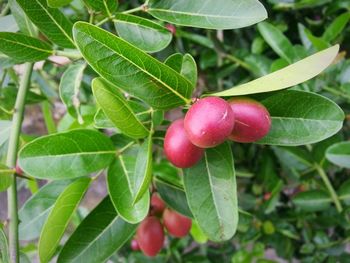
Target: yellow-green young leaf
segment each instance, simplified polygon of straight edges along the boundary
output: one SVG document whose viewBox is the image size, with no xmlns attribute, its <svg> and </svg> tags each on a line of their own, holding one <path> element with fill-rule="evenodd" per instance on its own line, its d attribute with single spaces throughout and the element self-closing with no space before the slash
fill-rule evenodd
<svg viewBox="0 0 350 263">
<path fill-rule="evenodd" d="M 109 16 L 117 10 L 118 5 L 118 1 L 114 0 L 83 0 L 86 5 L 91 9 L 98 12 L 102 12 L 105 15 Z"/>
<path fill-rule="evenodd" d="M 165 62 L 165 64 L 169 66 L 178 72 L 186 78 L 192 83 L 193 87 L 195 87 L 197 82 L 197 66 L 195 61 L 193 57 L 189 54 L 187 54 L 183 55 L 179 53 L 175 53 L 167 58 Z"/>
<path fill-rule="evenodd" d="M 309 212 L 315 212 L 325 210 L 329 207 L 332 201 L 327 192 L 320 190 L 309 190 L 311 191 L 302 192 L 296 195 L 292 200 L 294 204 L 302 210 Z"/>
<path fill-rule="evenodd" d="M 205 235 L 211 240 L 218 242 L 228 240 L 235 234 L 238 222 L 238 210 L 236 184 L 235 173 L 232 153 L 230 145 L 227 142 L 217 147 L 207 149 L 204 156 L 201 161 L 194 166 L 184 170 L 184 182 L 185 190 L 189 206 L 194 217 L 197 221 L 199 226 Z"/>
<path fill-rule="evenodd" d="M 18 3 L 29 18 L 38 28 L 41 32 L 47 36 L 49 40 L 58 45 L 67 48 L 73 48 L 75 47 L 74 43 L 72 39 L 72 24 L 66 17 L 66 16 L 57 9 L 49 8 L 46 0 L 17 0 L 17 4 Z"/>
<path fill-rule="evenodd" d="M 318 142 L 330 137 L 339 131 L 342 127 L 345 116 L 343 111 L 337 104 L 325 97 L 312 93 L 294 90 L 288 90 L 282 92 L 276 93 L 261 101 L 269 111 L 272 119 L 272 126 L 267 136 L 257 142 L 263 144 L 293 146 L 309 144 Z"/>
<path fill-rule="evenodd" d="M 53 8 L 57 8 L 70 4 L 70 2 L 73 0 L 47 0 L 48 6 L 52 7 Z"/>
<path fill-rule="evenodd" d="M 189 81 L 174 70 L 132 45 L 120 38 L 108 32 L 90 24 L 83 22 L 78 22 L 74 25 L 73 32 L 75 41 L 83 56 L 93 69 L 104 78 L 131 95 L 143 100 L 156 109 L 168 109 L 189 103 L 193 88 Z"/>
<path fill-rule="evenodd" d="M 76 180 L 67 187 L 60 195 L 54 205 L 43 227 L 40 237 L 38 245 L 38 250 L 39 254 L 40 262 L 44 263 L 49 262 L 51 258 L 54 254 L 64 233 L 69 222 L 74 212 L 78 206 L 89 186 L 92 178 L 85 178 L 85 177 Z"/>
<path fill-rule="evenodd" d="M 98 171 L 107 167 L 113 159 L 115 153 L 115 149 L 110 139 L 99 131 L 79 129 L 67 132 L 44 136 L 34 140 L 23 147 L 19 154 L 19 165 L 26 173 L 36 178 L 43 178 L 56 180 L 72 178 L 89 175 L 90 173 Z"/>
<path fill-rule="evenodd" d="M 350 169 L 350 141 L 345 141 L 347 142 L 341 142 L 334 144 L 327 149 L 326 154 L 326 158 L 331 162 L 341 167 L 347 168 Z"/>
<path fill-rule="evenodd" d="M 52 55 L 53 51 L 51 47 L 46 43 L 38 39 L 32 37 L 17 33 L 4 32 L 0 32 L 0 52 L 1 52 L 19 62 L 33 62 L 42 60 L 46 59 L 50 55 Z"/>
<path fill-rule="evenodd" d="M 15 19 L 17 24 L 18 25 L 21 32 L 27 35 L 34 36 L 36 31 L 36 29 L 22 9 L 19 5 L 16 0 L 8 0 L 8 3 L 10 7 L 11 11 L 11 13 Z"/>
<path fill-rule="evenodd" d="M 6 165 L 0 164 L 0 192 L 4 191 L 5 190 L 11 185 L 12 181 L 12 177 L 14 174 L 14 170 L 7 167 Z"/>
<path fill-rule="evenodd" d="M 167 47 L 170 43 L 172 39 L 172 35 L 170 31 L 164 27 L 150 20 L 140 17 L 131 15 L 123 14 L 117 14 L 114 20 L 115 26 L 119 36 L 135 46 L 147 52 L 157 52 Z"/>
<path fill-rule="evenodd" d="M 111 84 L 101 78 L 95 78 L 92 82 L 92 88 L 94 96 L 97 102 L 105 114 L 112 122 L 118 129 L 126 135 L 136 139 L 145 137 L 149 134 L 149 130 L 144 126 L 135 114 L 133 110 L 130 106 L 128 102 L 123 96 L 118 89 Z"/>
<path fill-rule="evenodd" d="M 138 225 L 125 222 L 117 213 L 109 197 L 107 195 L 100 203 L 81 223 L 65 244 L 59 255 L 57 262 L 62 263 L 66 262 L 77 263 L 81 262 L 88 263 L 104 262 L 122 246 L 125 242 L 129 240 L 134 233 Z"/>
<path fill-rule="evenodd" d="M 336 45 L 327 49 L 312 55 L 282 69 L 257 79 L 230 89 L 220 92 L 212 94 L 210 95 L 219 96 L 235 96 L 251 94 L 268 92 L 280 90 L 294 86 L 304 82 L 318 75 L 332 63 L 339 51 L 339 45 Z"/>
<path fill-rule="evenodd" d="M 263 5 L 259 1 L 255 0 L 190 0 L 151 0 L 147 11 L 153 16 L 161 20 L 180 25 L 193 27 L 213 29 L 232 29 L 246 27 L 259 22 L 267 18 L 267 13 Z"/>
</svg>

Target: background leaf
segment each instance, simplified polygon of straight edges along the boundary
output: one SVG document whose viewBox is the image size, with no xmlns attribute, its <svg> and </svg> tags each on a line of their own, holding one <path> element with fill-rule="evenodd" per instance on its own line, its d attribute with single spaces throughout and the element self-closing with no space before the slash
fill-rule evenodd
<svg viewBox="0 0 350 263">
<path fill-rule="evenodd" d="M 4 262 L 5 263 L 10 262 L 9 252 L 8 247 L 8 243 L 7 238 L 2 226 L 0 224 L 0 262 Z"/>
<path fill-rule="evenodd" d="M 343 201 L 348 207 L 350 204 L 350 180 L 348 180 L 344 182 L 339 189 L 338 193 L 339 199 Z"/>
<path fill-rule="evenodd" d="M 326 29 L 322 37 L 325 41 L 329 42 L 335 39 L 343 30 L 349 21 L 350 17 L 350 12 L 346 12 L 337 17 Z"/>
<path fill-rule="evenodd" d="M 298 194 L 294 199 L 293 197 L 293 202 L 296 206 L 305 211 L 309 212 L 313 212 L 325 210 L 329 207 L 331 203 L 331 199 L 329 197 L 328 193 L 320 190 L 309 190 L 311 191 L 302 192 Z"/>
<path fill-rule="evenodd" d="M 36 178 L 61 179 L 65 179 L 89 175 L 91 173 L 103 169 L 109 165 L 115 154 L 114 146 L 108 137 L 101 133 L 93 130 L 85 130 L 81 129 L 68 132 L 55 134 L 41 137 L 29 143 L 23 147 L 19 154 L 19 165 L 26 173 Z"/>
<path fill-rule="evenodd" d="M 341 167 L 348 168 L 350 168 L 350 142 L 348 141 L 343 141 L 345 142 L 341 142 L 334 144 L 327 149 L 326 154 L 326 158 L 331 162 Z"/>
<path fill-rule="evenodd" d="M 19 5 L 16 0 L 8 0 L 8 3 L 10 7 L 11 11 L 12 14 L 15 19 L 18 26 L 21 32 L 27 35 L 34 36 L 36 32 L 36 28 L 35 27 L 30 21 L 26 14 L 25 14 L 23 10 Z"/>
<path fill-rule="evenodd" d="M 7 167 L 7 166 L 0 163 L 0 192 L 1 192 L 7 189 L 12 183 L 12 177 L 14 174 L 14 170 Z"/>
<path fill-rule="evenodd" d="M 18 31 L 19 29 L 19 27 L 17 25 L 13 15 L 6 15 L 8 16 L 4 16 L 0 17 L 0 31 L 3 32 L 12 32 L 14 33 Z"/>
<path fill-rule="evenodd" d="M 4 120 L 0 120 L 0 147 L 7 142 L 11 131 L 12 122 L 10 121 Z"/>
<path fill-rule="evenodd" d="M 112 0 L 102 0 L 98 1 L 94 0 L 83 0 L 86 5 L 91 9 L 98 12 L 101 12 L 106 15 L 110 17 L 117 9 L 118 5 L 118 1 Z"/>
<path fill-rule="evenodd" d="M 197 81 L 197 66 L 195 61 L 193 57 L 189 54 L 187 54 L 183 55 L 179 53 L 175 53 L 166 59 L 165 64 L 169 66 L 175 70 L 186 78 L 192 83 L 193 87 L 196 87 Z"/>
</svg>

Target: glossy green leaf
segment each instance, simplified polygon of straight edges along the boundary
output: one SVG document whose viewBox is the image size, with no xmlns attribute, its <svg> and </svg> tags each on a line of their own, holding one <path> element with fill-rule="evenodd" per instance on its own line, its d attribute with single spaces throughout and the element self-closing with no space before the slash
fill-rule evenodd
<svg viewBox="0 0 350 263">
<path fill-rule="evenodd" d="M 264 144 L 291 146 L 309 144 L 318 142 L 330 137 L 339 131 L 343 127 L 344 114 L 340 107 L 335 103 L 327 98 L 313 93 L 293 90 L 290 90 L 277 93 L 261 101 L 268 110 L 272 118 L 272 125 L 268 135 L 258 142 Z"/>
<path fill-rule="evenodd" d="M 39 257 L 41 263 L 49 262 L 51 258 L 54 254 L 64 233 L 73 214 L 80 202 L 88 188 L 91 182 L 91 178 L 85 178 L 85 177 L 76 180 L 67 187 L 59 196 L 50 212 L 41 232 L 39 241 L 38 246 Z"/>
<path fill-rule="evenodd" d="M 314 54 L 282 69 L 257 79 L 230 89 L 220 92 L 212 94 L 210 95 L 221 96 L 234 96 L 251 94 L 275 91 L 291 87 L 304 82 L 318 75 L 332 63 L 339 51 L 339 45 L 336 45 L 327 49 Z"/>
<path fill-rule="evenodd" d="M 0 163 L 0 192 L 4 191 L 5 190 L 11 185 L 12 181 L 12 177 L 14 173 L 14 170 L 7 167 L 7 166 Z"/>
<path fill-rule="evenodd" d="M 158 177 L 155 181 L 157 191 L 164 202 L 170 207 L 176 211 L 188 217 L 193 218 L 193 216 L 188 205 L 186 195 L 184 190 L 178 186 L 175 185 L 167 182 L 159 178 Z"/>
<path fill-rule="evenodd" d="M 147 215 L 149 208 L 150 200 L 150 196 L 148 191 L 144 193 L 140 200 L 134 203 L 134 197 L 137 190 L 135 187 L 137 178 L 135 174 L 136 157 L 132 154 L 124 154 L 118 156 L 108 169 L 107 181 L 108 191 L 116 210 L 121 217 L 126 221 L 132 224 L 140 223 Z"/>
<path fill-rule="evenodd" d="M 167 47 L 170 43 L 172 39 L 172 35 L 170 31 L 164 27 L 150 20 L 140 17 L 132 15 L 122 14 L 117 14 L 114 20 L 115 26 L 119 36 L 135 46 L 147 52 L 157 52 Z"/>
<path fill-rule="evenodd" d="M 17 33 L 4 32 L 0 32 L 0 52 L 1 52 L 14 59 L 19 62 L 33 62 L 42 60 L 46 59 L 50 55 L 52 55 L 53 51 L 51 47 L 46 43 L 38 39 L 21 34 Z"/>
<path fill-rule="evenodd" d="M 298 60 L 298 56 L 292 44 L 286 36 L 277 28 L 273 25 L 267 22 L 263 22 L 258 24 L 258 29 L 260 33 L 264 39 L 279 56 L 284 59 L 290 63 L 292 63 L 297 60 Z"/>
<path fill-rule="evenodd" d="M 0 262 L 1 262 L 5 263 L 10 262 L 9 254 L 9 250 L 7 238 L 2 226 L 0 224 Z"/>
<path fill-rule="evenodd" d="M 236 183 L 233 158 L 230 146 L 227 142 L 217 147 L 206 149 L 205 155 L 199 163 L 192 167 L 184 170 L 184 182 L 185 190 L 189 206 L 202 231 L 210 240 L 217 241 L 222 241 L 230 239 L 236 232 L 238 221 L 238 209 L 237 200 Z"/>
<path fill-rule="evenodd" d="M 18 26 L 21 32 L 27 35 L 34 36 L 36 32 L 36 28 L 35 27 L 31 22 L 23 10 L 19 5 L 16 0 L 8 0 L 8 3 L 10 7 L 11 11 L 12 14 L 15 19 Z"/>
<path fill-rule="evenodd" d="M 350 205 L 350 180 L 348 180 L 344 182 L 339 189 L 338 193 L 339 199 L 343 202 L 348 206 Z"/>
<path fill-rule="evenodd" d="M 83 0 L 86 5 L 91 9 L 98 12 L 101 12 L 106 15 L 110 17 L 112 13 L 114 13 L 117 9 L 118 5 L 118 1 L 114 0 L 97 0 L 99 1 L 93 0 Z"/>
<path fill-rule="evenodd" d="M 19 218 L 20 222 L 19 227 L 19 236 L 20 240 L 30 240 L 38 238 L 45 221 L 53 206 L 58 197 L 61 193 L 72 181 L 68 180 L 61 180 L 59 181 L 54 181 L 44 186 L 29 199 L 26 202 L 19 211 Z"/>
<path fill-rule="evenodd" d="M 4 120 L 0 120 L 0 147 L 8 141 L 10 134 L 12 123 L 11 121 Z"/>
<path fill-rule="evenodd" d="M 147 11 L 153 16 L 157 18 L 174 24 L 186 26 L 213 29 L 232 29 L 246 27 L 257 23 L 267 18 L 267 13 L 263 5 L 259 1 L 255 0 L 193 0 L 189 1 L 185 0 L 151 0 Z"/>
<path fill-rule="evenodd" d="M 104 262 L 122 246 L 134 233 L 137 227 L 137 224 L 130 224 L 124 221 L 117 213 L 108 195 L 92 212 L 87 216 L 68 240 L 64 246 L 58 258 L 58 263 L 70 262 L 75 263 L 81 262 L 87 263 Z"/>
<path fill-rule="evenodd" d="M 197 81 L 197 66 L 195 61 L 193 57 L 189 54 L 187 54 L 183 55 L 179 53 L 176 53 L 167 58 L 166 62 L 164 63 L 171 67 L 182 75 L 186 78 L 192 83 L 193 87 L 196 87 Z"/>
<path fill-rule="evenodd" d="M 85 59 L 96 72 L 109 81 L 118 87 L 131 95 L 143 100 L 156 109 L 168 109 L 188 103 L 191 95 L 193 87 L 189 81 L 175 71 L 144 52 L 118 37 L 108 32 L 97 27 L 84 22 L 77 22 L 74 26 L 73 33 L 77 45 Z"/>
<path fill-rule="evenodd" d="M 296 195 L 292 200 L 295 205 L 301 209 L 308 212 L 313 212 L 325 210 L 329 207 L 332 201 L 327 192 L 320 190 L 309 190 L 311 191 L 302 192 Z"/>
<path fill-rule="evenodd" d="M 326 158 L 331 162 L 341 167 L 348 168 L 350 168 L 350 142 L 348 141 L 344 141 L 346 142 L 341 142 L 334 144 L 327 149 L 326 154 Z"/>
<path fill-rule="evenodd" d="M 15 19 L 13 15 L 8 15 L 0 17 L 0 32 L 13 32 L 13 33 L 18 31 L 19 29 L 19 28 L 16 23 Z"/>
<path fill-rule="evenodd" d="M 128 102 L 123 96 L 118 89 L 111 84 L 101 78 L 97 78 L 92 81 L 92 88 L 94 96 L 97 102 L 102 109 L 105 114 L 113 123 L 116 127 L 126 135 L 135 138 L 144 138 L 149 134 L 149 130 L 144 126 L 135 114 L 133 110 L 130 106 Z"/>
<path fill-rule="evenodd" d="M 70 4 L 71 1 L 72 3 L 72 0 L 47 0 L 48 6 L 49 6 L 53 8 L 57 8 Z"/>
<path fill-rule="evenodd" d="M 63 47 L 70 48 L 75 47 L 74 43 L 72 39 L 72 24 L 66 17 L 66 16 L 57 9 L 49 8 L 46 0 L 17 0 L 18 3 L 29 18 L 38 28 L 41 32 L 47 36 L 49 40 L 58 45 Z"/>
<path fill-rule="evenodd" d="M 346 12 L 336 18 L 326 29 L 322 37 L 325 41 L 330 42 L 336 38 L 343 30 L 349 21 L 350 19 L 350 12 Z"/>
<path fill-rule="evenodd" d="M 26 173 L 36 178 L 59 179 L 65 179 L 89 175 L 90 173 L 98 171 L 107 167 L 113 159 L 115 152 L 114 146 L 108 137 L 101 133 L 93 130 L 85 130 L 81 129 L 67 132 L 44 136 L 34 140 L 23 147 L 19 154 L 19 164 Z"/>
<path fill-rule="evenodd" d="M 80 111 L 80 102 L 79 98 L 80 88 L 83 76 L 84 70 L 87 64 L 80 63 L 76 63 L 78 64 L 73 64 L 69 66 L 62 76 L 59 87 L 59 91 L 62 102 L 67 106 L 67 110 L 72 117 L 78 117 L 78 120 L 81 124 L 83 121 Z"/>
</svg>

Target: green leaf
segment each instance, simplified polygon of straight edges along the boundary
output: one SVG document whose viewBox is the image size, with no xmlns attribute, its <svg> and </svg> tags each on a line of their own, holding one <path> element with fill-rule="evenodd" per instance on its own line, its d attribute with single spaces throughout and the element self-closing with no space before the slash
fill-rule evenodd
<svg viewBox="0 0 350 263">
<path fill-rule="evenodd" d="M 339 199 L 343 202 L 348 206 L 350 206 L 350 180 L 346 180 L 341 186 L 338 192 Z"/>
<path fill-rule="evenodd" d="M 268 135 L 258 142 L 262 144 L 293 146 L 315 143 L 330 137 L 339 131 L 343 127 L 344 113 L 337 104 L 325 97 L 312 93 L 293 90 L 290 90 L 276 93 L 260 102 L 269 110 L 272 120 L 272 125 Z"/>
<path fill-rule="evenodd" d="M 38 28 L 41 32 L 47 36 L 49 40 L 58 45 L 67 48 L 73 48 L 75 47 L 74 43 L 72 39 L 72 24 L 66 17 L 66 16 L 57 9 L 54 9 L 47 6 L 46 0 L 17 0 L 18 3 L 29 18 Z"/>
<path fill-rule="evenodd" d="M 167 182 L 157 177 L 155 181 L 157 191 L 164 202 L 170 207 L 176 211 L 188 217 L 193 218 L 193 216 L 189 207 L 187 201 L 186 195 L 184 190 L 178 186 L 175 185 Z"/>
<path fill-rule="evenodd" d="M 59 91 L 62 102 L 66 105 L 68 113 L 73 117 L 78 117 L 79 124 L 83 122 L 80 111 L 80 107 L 79 94 L 84 71 L 86 64 L 84 63 L 76 63 L 78 64 L 73 64 L 69 66 L 62 76 L 59 87 Z"/>
<path fill-rule="evenodd" d="M 14 170 L 7 167 L 7 166 L 0 163 L 0 192 L 1 192 L 7 189 L 12 183 L 12 177 L 14 174 Z"/>
<path fill-rule="evenodd" d="M 0 52 L 1 52 L 14 59 L 19 62 L 34 62 L 46 59 L 48 56 L 53 54 L 52 48 L 46 43 L 38 39 L 21 34 L 17 33 L 4 32 L 0 32 Z"/>
<path fill-rule="evenodd" d="M 326 29 L 322 37 L 326 42 L 330 42 L 334 40 L 343 30 L 349 21 L 350 19 L 350 12 L 346 12 L 337 17 Z"/>
<path fill-rule="evenodd" d="M 67 132 L 44 136 L 34 140 L 23 147 L 19 154 L 19 165 L 26 173 L 36 178 L 59 179 L 65 179 L 89 175 L 90 173 L 98 171 L 108 166 L 113 159 L 115 152 L 114 146 L 108 137 L 101 133 L 93 130 L 86 130 L 80 129 Z"/>
<path fill-rule="evenodd" d="M 73 214 L 80 202 L 88 188 L 91 182 L 91 178 L 80 178 L 75 181 L 68 186 L 59 196 L 48 216 L 41 233 L 38 245 L 38 250 L 41 263 L 49 262 L 51 258 L 54 254 L 64 233 Z"/>
<path fill-rule="evenodd" d="M 91 9 L 98 12 L 101 12 L 106 15 L 110 17 L 117 9 L 118 5 L 118 1 L 114 0 L 97 0 L 99 1 L 93 0 L 83 0 L 86 5 Z"/>
<path fill-rule="evenodd" d="M 326 151 L 326 158 L 331 162 L 341 167 L 348 168 L 350 168 L 350 141 L 345 141 L 347 142 L 342 142 L 336 143 L 329 147 Z"/>
<path fill-rule="evenodd" d="M 147 52 L 157 52 L 167 47 L 170 43 L 172 39 L 172 35 L 170 31 L 164 27 L 150 20 L 140 17 L 132 15 L 122 14 L 117 14 L 113 20 L 117 31 L 119 36 L 127 41 L 133 45 Z"/>
<path fill-rule="evenodd" d="M 100 203 L 83 221 L 67 241 L 59 255 L 57 263 L 69 262 L 73 263 L 82 262 L 89 263 L 104 262 L 122 246 L 134 233 L 137 227 L 136 223 L 133 225 L 126 222 L 118 215 L 109 197 L 107 195 Z"/>
<path fill-rule="evenodd" d="M 115 128 L 115 126 L 105 114 L 101 108 L 99 108 L 94 116 L 94 126 L 99 129 Z"/>
<path fill-rule="evenodd" d="M 147 215 L 149 208 L 150 200 L 150 196 L 148 191 L 144 193 L 140 200 L 134 203 L 135 194 L 137 190 L 135 187 L 137 179 L 135 173 L 136 157 L 132 154 L 124 154 L 118 156 L 108 169 L 107 182 L 108 190 L 111 200 L 114 205 L 116 210 L 121 217 L 126 221 L 132 224 L 140 223 Z"/>
<path fill-rule="evenodd" d="M 7 238 L 2 226 L 0 224 L 0 262 L 1 262 L 5 263 L 10 262 L 9 251 L 8 243 Z"/>
<path fill-rule="evenodd" d="M 192 83 L 193 87 L 196 87 L 197 79 L 197 66 L 195 61 L 193 57 L 189 54 L 187 54 L 183 55 L 179 53 L 175 53 L 167 58 L 165 62 L 165 64 L 169 66 L 175 70 L 186 78 Z"/>
<path fill-rule="evenodd" d="M 325 210 L 329 207 L 332 201 L 331 200 L 327 192 L 320 190 L 309 190 L 311 191 L 302 192 L 296 195 L 296 197 L 292 200 L 294 204 L 302 210 L 309 212 L 315 212 Z"/>
<path fill-rule="evenodd" d="M 322 50 L 328 48 L 329 46 L 329 45 L 326 41 L 321 38 L 314 36 L 311 31 L 306 28 L 304 30 L 307 37 L 315 48 L 318 50 Z"/>
<path fill-rule="evenodd" d="M 57 8 L 70 4 L 71 1 L 72 3 L 72 0 L 47 0 L 48 6 L 49 6 L 53 8 Z"/>
<path fill-rule="evenodd" d="M 206 149 L 205 155 L 199 163 L 192 167 L 184 170 L 184 182 L 185 190 L 189 206 L 202 231 L 210 240 L 217 241 L 222 241 L 230 239 L 236 232 L 238 221 L 238 209 L 237 200 L 236 183 L 233 158 L 230 146 L 227 142 L 217 147 Z"/>
<path fill-rule="evenodd" d="M 82 22 L 78 22 L 74 25 L 73 32 L 74 38 L 82 54 L 91 67 L 104 78 L 131 95 L 143 100 L 156 109 L 170 109 L 190 102 L 190 98 L 193 88 L 189 81 L 175 71 L 144 52 L 118 37 L 108 32 L 90 24 Z"/>
<path fill-rule="evenodd" d="M 318 75 L 332 63 L 339 51 L 339 45 L 336 45 L 327 49 L 312 55 L 282 69 L 257 79 L 230 89 L 220 92 L 212 94 L 210 95 L 221 96 L 234 96 L 251 94 L 275 91 L 288 88 L 304 82 Z"/>
<path fill-rule="evenodd" d="M 48 215 L 61 192 L 73 181 L 69 180 L 61 180 L 59 181 L 54 181 L 44 186 L 29 199 L 26 202 L 19 211 L 19 218 L 20 222 L 19 227 L 19 236 L 20 240 L 32 240 L 38 238 Z"/>
<path fill-rule="evenodd" d="M 271 24 L 267 22 L 263 22 L 258 24 L 258 29 L 263 38 L 280 57 L 291 63 L 299 59 L 298 55 L 296 53 L 292 44 L 289 40 L 278 28 Z"/>
<path fill-rule="evenodd" d="M 35 27 L 31 22 L 27 16 L 19 5 L 16 0 L 8 0 L 8 3 L 10 7 L 11 11 L 12 14 L 15 19 L 18 26 L 21 32 L 27 35 L 34 36 L 36 32 L 36 28 Z"/>
<path fill-rule="evenodd" d="M 10 135 L 12 124 L 12 122 L 10 121 L 4 120 L 0 120 L 0 147 L 5 144 L 8 140 Z"/>
<path fill-rule="evenodd" d="M 198 223 L 194 220 L 192 220 L 192 226 L 190 231 L 191 235 L 196 242 L 200 244 L 204 244 L 207 243 L 208 239 L 204 233 L 203 232 L 198 225 Z"/>
<path fill-rule="evenodd" d="M 174 24 L 186 26 L 213 29 L 232 29 L 246 27 L 257 23 L 267 18 L 267 13 L 263 5 L 259 1 L 255 0 L 191 0 L 190 2 L 186 0 L 151 0 L 147 10 L 150 14 L 158 19 L 166 21 Z"/>
<path fill-rule="evenodd" d="M 101 78 L 95 78 L 92 82 L 92 88 L 94 96 L 97 102 L 102 109 L 104 113 L 113 123 L 116 127 L 126 135 L 136 139 L 145 137 L 149 134 L 149 130 L 144 126 L 135 114 L 133 110 L 129 105 L 126 99 L 121 95 L 119 90 L 111 84 Z"/>
</svg>

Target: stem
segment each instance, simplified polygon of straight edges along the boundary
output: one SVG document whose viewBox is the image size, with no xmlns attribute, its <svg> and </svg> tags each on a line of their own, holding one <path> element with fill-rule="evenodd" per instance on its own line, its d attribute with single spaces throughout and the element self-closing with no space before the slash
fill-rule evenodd
<svg viewBox="0 0 350 263">
<path fill-rule="evenodd" d="M 45 101 L 41 103 L 41 107 L 45 123 L 48 133 L 49 134 L 55 133 L 57 132 L 56 128 L 55 123 L 52 117 L 50 103 L 47 101 Z"/>
<path fill-rule="evenodd" d="M 142 5 L 140 6 L 135 8 L 122 12 L 124 14 L 128 14 L 140 11 L 143 11 L 144 9 L 144 5 Z"/>
<path fill-rule="evenodd" d="M 341 213 L 343 209 L 338 196 L 333 187 L 327 175 L 324 170 L 319 164 L 315 164 L 315 168 L 319 174 L 323 181 L 334 203 L 336 207 L 338 212 Z"/>
<path fill-rule="evenodd" d="M 25 100 L 27 91 L 29 89 L 32 70 L 33 68 L 33 63 L 25 63 L 25 70 L 21 80 L 15 104 L 15 109 L 12 121 L 11 134 L 10 134 L 8 150 L 7 157 L 7 166 L 12 168 L 16 166 L 17 153 L 23 117 Z M 18 229 L 18 215 L 17 211 L 18 207 L 17 200 L 17 194 L 16 177 L 15 174 L 12 178 L 12 184 L 8 190 L 8 205 L 9 227 L 9 246 L 10 256 L 11 262 L 15 263 L 19 263 L 19 252 Z"/>
<path fill-rule="evenodd" d="M 103 19 L 97 23 L 96 22 L 95 26 L 99 26 L 115 18 L 115 16 L 113 15 L 109 17 L 107 17 Z"/>
<path fill-rule="evenodd" d="M 68 58 L 75 59 L 81 59 L 82 57 L 81 53 L 80 52 L 76 50 L 64 51 L 60 50 L 56 50 L 55 53 L 55 55 L 60 56 L 64 56 Z"/>
<path fill-rule="evenodd" d="M 249 71 L 252 71 L 251 67 L 246 63 L 238 58 L 232 55 L 227 54 L 223 54 L 223 56 L 229 60 L 230 60 L 242 67 Z"/>
<path fill-rule="evenodd" d="M 342 92 L 332 88 L 328 87 L 323 87 L 323 90 L 327 91 L 332 94 L 338 96 L 342 97 L 350 101 L 350 96 Z"/>
</svg>

